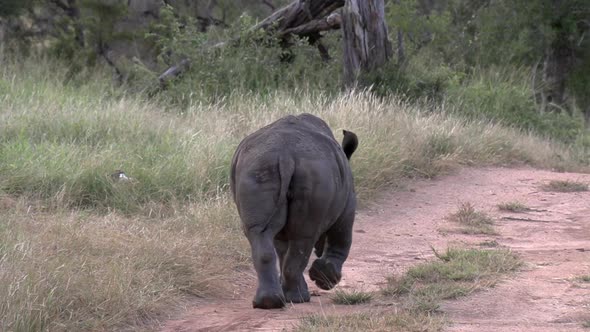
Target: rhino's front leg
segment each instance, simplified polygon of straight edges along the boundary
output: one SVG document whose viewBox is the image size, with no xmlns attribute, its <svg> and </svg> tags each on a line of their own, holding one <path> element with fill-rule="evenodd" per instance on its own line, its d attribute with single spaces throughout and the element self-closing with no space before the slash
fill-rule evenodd
<svg viewBox="0 0 590 332">
<path fill-rule="evenodd" d="M 253 300 L 253 308 L 269 309 L 285 307 L 285 298 L 281 286 L 277 269 L 277 257 L 273 243 L 273 236 L 268 231 L 263 233 L 253 232 L 249 232 L 247 236 L 251 246 L 252 252 L 252 258 L 258 279 L 258 288 L 255 296 Z"/>
</svg>

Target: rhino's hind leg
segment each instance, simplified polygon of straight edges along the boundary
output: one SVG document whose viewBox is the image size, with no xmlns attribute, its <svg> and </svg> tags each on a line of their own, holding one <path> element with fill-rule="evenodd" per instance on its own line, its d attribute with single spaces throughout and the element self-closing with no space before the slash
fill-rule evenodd
<svg viewBox="0 0 590 332">
<path fill-rule="evenodd" d="M 258 288 L 255 296 L 253 300 L 253 307 L 263 309 L 283 308 L 285 304 L 285 300 L 279 280 L 278 273 L 276 268 L 277 262 L 277 257 L 273 243 L 273 236 L 268 230 L 262 233 L 250 232 L 246 235 L 251 245 L 252 253 L 252 258 L 258 278 Z"/>
<path fill-rule="evenodd" d="M 338 284 L 341 279 L 341 272 L 333 262 L 321 258 L 317 258 L 313 263 L 309 271 L 309 275 L 311 280 L 315 281 L 316 285 L 320 288 L 324 290 L 330 290 Z"/>
<path fill-rule="evenodd" d="M 322 234 L 318 240 L 315 244 L 315 254 L 317 257 L 321 257 L 323 254 L 325 244 L 326 240 L 326 233 Z"/>
<path fill-rule="evenodd" d="M 331 289 L 340 282 L 342 275 L 342 267 L 348 256 L 352 242 L 352 228 L 354 220 L 354 207 L 348 209 L 347 213 L 342 216 L 326 233 L 327 237 L 326 244 L 322 257 L 315 260 L 309 270 L 310 279 L 314 281 L 319 288 L 326 290 Z"/>
<path fill-rule="evenodd" d="M 289 242 L 289 246 L 282 267 L 282 286 L 286 301 L 294 303 L 310 302 L 310 296 L 307 285 L 304 278 L 303 273 L 312 251 L 314 243 L 312 239 L 304 238 L 303 239 L 291 240 Z"/>
<path fill-rule="evenodd" d="M 282 239 L 275 237 L 274 241 L 274 245 L 279 259 L 279 267 L 281 275 L 282 273 L 282 268 L 284 261 L 285 256 L 288 249 L 288 241 L 284 239 Z"/>
</svg>

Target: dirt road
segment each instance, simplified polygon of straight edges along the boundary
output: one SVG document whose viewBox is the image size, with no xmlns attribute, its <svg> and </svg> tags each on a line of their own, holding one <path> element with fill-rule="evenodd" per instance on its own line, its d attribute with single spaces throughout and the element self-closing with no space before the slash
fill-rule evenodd
<svg viewBox="0 0 590 332">
<path fill-rule="evenodd" d="M 575 281 L 576 276 L 590 275 L 590 192 L 566 193 L 544 192 L 539 186 L 551 180 L 572 180 L 590 183 L 590 175 L 552 172 L 530 169 L 486 168 L 482 169 L 464 169 L 453 175 L 433 180 L 411 181 L 406 190 L 386 194 L 371 207 L 358 213 L 352 250 L 343 272 L 343 280 L 337 287 L 347 289 L 378 290 L 388 276 L 402 274 L 407 268 L 433 256 L 431 248 L 444 249 L 451 245 L 477 246 L 484 241 L 494 241 L 519 253 L 525 262 L 525 267 L 495 287 L 458 300 L 443 303 L 442 310 L 451 323 L 445 330 L 452 331 L 589 331 L 581 326 L 583 322 L 590 319 L 590 283 Z M 329 292 L 321 291 L 308 281 L 311 291 L 316 294 L 308 304 L 289 305 L 285 310 L 252 310 L 251 300 L 256 282 L 255 275 L 251 272 L 236 282 L 234 294 L 230 298 L 204 302 L 195 306 L 163 326 L 162 331 L 289 331 L 296 325 L 300 317 L 311 313 L 340 314 L 351 312 L 376 309 L 376 305 L 351 306 L 335 305 L 331 303 Z M 499 235 L 491 236 L 465 235 L 453 232 L 454 225 L 445 218 L 463 202 L 470 202 L 478 209 L 487 212 L 494 217 Z M 496 204 L 517 201 L 535 210 L 524 213 L 510 213 L 499 211 Z"/>
</svg>

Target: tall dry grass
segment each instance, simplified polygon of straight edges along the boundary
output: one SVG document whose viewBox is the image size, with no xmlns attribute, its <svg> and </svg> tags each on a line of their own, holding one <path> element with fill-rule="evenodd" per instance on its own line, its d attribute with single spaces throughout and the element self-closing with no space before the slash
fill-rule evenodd
<svg viewBox="0 0 590 332">
<path fill-rule="evenodd" d="M 25 201 L 15 201 L 9 209 L 0 214 L 0 297 L 0 331 L 62 331 L 144 329 L 186 303 L 192 297 L 218 296 L 231 291 L 229 287 L 236 271 L 244 270 L 248 259 L 246 242 L 239 236 L 240 230 L 234 211 L 225 197 L 187 206 L 172 215 L 158 218 L 128 217 L 115 213 L 100 215 L 83 211 L 32 212 Z"/>
</svg>

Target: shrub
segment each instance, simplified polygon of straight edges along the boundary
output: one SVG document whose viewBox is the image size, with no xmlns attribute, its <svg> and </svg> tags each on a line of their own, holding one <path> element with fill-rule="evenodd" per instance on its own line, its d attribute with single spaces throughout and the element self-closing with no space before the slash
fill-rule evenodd
<svg viewBox="0 0 590 332">
<path fill-rule="evenodd" d="M 340 85 L 340 64 L 338 55 L 330 62 L 322 61 L 316 49 L 308 45 L 307 41 L 293 37 L 289 48 L 285 48 L 280 39 L 261 30 L 257 31 L 250 29 L 255 23 L 251 17 L 244 15 L 228 29 L 220 33 L 216 31 L 205 33 L 198 31 L 195 24 L 188 19 L 183 25 L 174 16 L 169 8 L 163 8 L 161 21 L 153 26 L 147 36 L 154 44 L 158 57 L 160 68 L 164 69 L 185 58 L 190 59 L 190 68 L 182 75 L 182 79 L 174 80 L 169 83 L 163 96 L 166 100 L 185 105 L 195 103 L 221 100 L 231 95 L 253 93 L 264 95 L 280 90 L 309 92 L 320 88 L 323 94 L 337 91 Z M 333 50 L 337 50 L 341 47 L 333 45 L 336 41 L 328 38 L 325 42 Z"/>
</svg>

